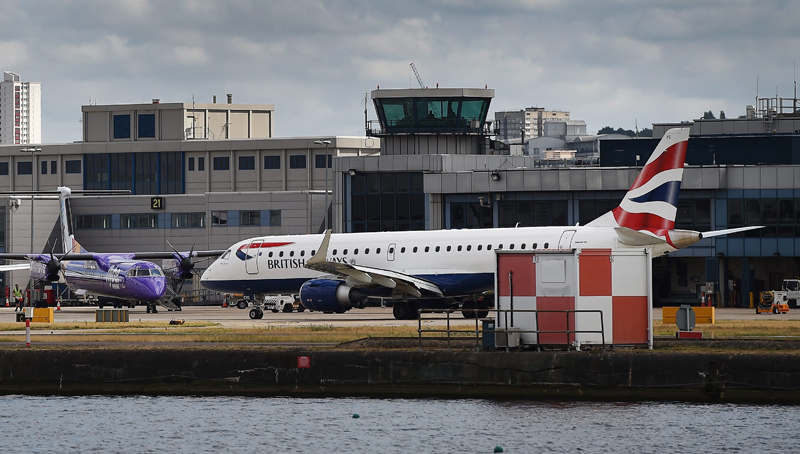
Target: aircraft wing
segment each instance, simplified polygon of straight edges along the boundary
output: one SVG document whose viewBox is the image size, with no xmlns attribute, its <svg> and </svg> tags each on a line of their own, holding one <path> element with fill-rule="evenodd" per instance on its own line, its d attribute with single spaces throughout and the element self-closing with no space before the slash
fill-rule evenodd
<svg viewBox="0 0 800 454">
<path fill-rule="evenodd" d="M 4 265 L 0 265 L 0 272 L 20 270 L 26 270 L 30 269 L 31 263 L 30 265 L 30 260 L 26 263 L 8 264 Z"/>
<path fill-rule="evenodd" d="M 165 259 L 176 259 L 176 252 L 137 252 L 130 254 L 132 259 L 142 260 Z M 207 251 L 198 251 L 184 252 L 178 253 L 183 257 L 216 257 L 222 255 L 226 250 L 209 250 Z"/>
<path fill-rule="evenodd" d="M 327 273 L 346 278 L 358 284 L 369 285 L 377 285 L 392 289 L 396 289 L 417 297 L 421 296 L 423 291 L 442 297 L 442 292 L 437 286 L 429 281 L 410 275 L 390 270 L 368 267 L 352 264 L 328 261 L 326 257 L 331 234 L 331 230 L 327 229 L 322 244 L 316 254 L 306 262 L 306 268 Z"/>
</svg>

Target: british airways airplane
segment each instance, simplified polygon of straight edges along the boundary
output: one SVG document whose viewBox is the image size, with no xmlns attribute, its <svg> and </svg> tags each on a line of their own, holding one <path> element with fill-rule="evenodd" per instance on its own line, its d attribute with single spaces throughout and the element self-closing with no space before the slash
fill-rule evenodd
<svg viewBox="0 0 800 454">
<path fill-rule="evenodd" d="M 158 304 L 169 309 L 180 310 L 180 306 L 173 301 L 176 291 L 169 286 L 168 280 L 179 282 L 192 277 L 194 265 L 193 257 L 216 257 L 225 251 L 155 252 L 113 253 L 92 253 L 85 250 L 74 237 L 70 204 L 71 188 L 59 187 L 60 199 L 60 216 L 64 253 L 54 254 L 27 253 L 23 254 L 0 253 L 0 259 L 29 261 L 31 277 L 39 281 L 54 282 L 64 282 L 74 292 L 80 295 L 85 294 L 97 296 L 101 309 L 103 302 L 116 305 L 133 305 L 137 302 L 146 303 L 150 311 L 157 311 L 154 305 Z M 150 260 L 156 259 L 172 260 L 173 265 L 165 271 Z M 7 265 L 8 269 L 19 269 L 18 265 Z"/>
<path fill-rule="evenodd" d="M 353 233 L 305 235 L 257 237 L 237 242 L 206 269 L 200 283 L 210 290 L 227 293 L 253 293 L 259 296 L 277 294 L 299 294 L 301 302 L 307 309 L 332 313 L 363 307 L 368 296 L 391 297 L 394 315 L 396 319 L 415 318 L 418 307 L 460 306 L 465 317 L 470 317 L 478 308 L 477 317 L 486 317 L 488 306 L 475 296 L 493 289 L 495 250 L 542 250 L 584 248 L 611 248 L 648 247 L 655 257 L 689 246 L 703 238 L 732 233 L 759 227 L 749 227 L 702 233 L 694 231 L 674 229 L 677 206 L 690 128 L 678 128 L 667 131 L 618 207 L 584 226 L 505 228 L 490 229 Z"/>
</svg>

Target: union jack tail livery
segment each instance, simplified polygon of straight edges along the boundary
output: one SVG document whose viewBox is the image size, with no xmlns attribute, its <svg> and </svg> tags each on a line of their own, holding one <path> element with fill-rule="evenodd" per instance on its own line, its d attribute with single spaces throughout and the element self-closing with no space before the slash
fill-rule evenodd
<svg viewBox="0 0 800 454">
<path fill-rule="evenodd" d="M 678 199 L 682 180 L 685 157 L 689 138 L 690 128 L 677 128 L 667 131 L 618 207 L 586 225 L 589 226 L 608 226 L 629 229 L 653 237 L 660 238 L 676 248 L 684 247 L 683 243 L 687 241 L 691 243 L 698 241 L 702 236 L 695 232 L 674 230 Z M 631 232 L 618 231 L 621 241 L 626 244 L 643 242 L 642 238 L 637 239 Z"/>
</svg>

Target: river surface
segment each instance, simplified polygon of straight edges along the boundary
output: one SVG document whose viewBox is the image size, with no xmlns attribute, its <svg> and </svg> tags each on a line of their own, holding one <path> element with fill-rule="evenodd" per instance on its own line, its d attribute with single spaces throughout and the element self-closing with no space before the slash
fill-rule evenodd
<svg viewBox="0 0 800 454">
<path fill-rule="evenodd" d="M 706 453 L 797 452 L 800 440 L 795 424 L 799 407 L 768 405 L 723 405 L 652 402 L 630 403 L 557 402 L 429 399 L 188 397 L 54 397 L 0 396 L 0 422 L 5 430 L 0 438 L 0 453 L 310 453 L 493 453 L 498 446 L 506 453 L 543 453 L 600 452 L 638 453 L 701 452 Z"/>
</svg>

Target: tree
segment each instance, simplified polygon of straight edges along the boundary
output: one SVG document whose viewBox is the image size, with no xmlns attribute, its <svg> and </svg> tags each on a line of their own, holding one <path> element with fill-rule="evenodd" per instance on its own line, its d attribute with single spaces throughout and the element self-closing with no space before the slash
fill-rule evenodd
<svg viewBox="0 0 800 454">
<path fill-rule="evenodd" d="M 722 119 L 726 119 L 726 117 L 724 111 L 720 111 L 720 115 L 719 118 Z"/>
<path fill-rule="evenodd" d="M 702 119 L 716 119 L 712 111 L 706 111 L 708 112 L 704 112 Z"/>
<path fill-rule="evenodd" d="M 598 131 L 598 135 L 611 134 L 616 134 L 625 135 L 631 137 L 636 137 L 637 135 L 635 131 L 629 130 L 624 130 L 621 128 L 614 130 L 611 126 L 606 126 Z M 646 128 L 640 130 L 638 134 L 639 137 L 652 137 L 653 133 L 652 129 Z"/>
</svg>

